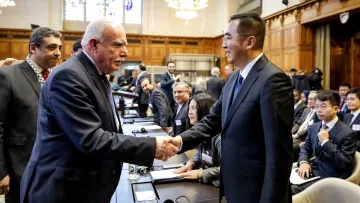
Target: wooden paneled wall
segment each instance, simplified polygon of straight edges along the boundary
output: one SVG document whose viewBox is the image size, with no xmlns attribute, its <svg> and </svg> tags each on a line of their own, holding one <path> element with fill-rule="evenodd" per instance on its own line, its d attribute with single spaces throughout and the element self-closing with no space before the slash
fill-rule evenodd
<svg viewBox="0 0 360 203">
<path fill-rule="evenodd" d="M 226 62 L 225 53 L 221 46 L 222 41 L 220 36 L 212 38 L 179 37 L 165 36 L 141 35 L 127 34 L 128 45 L 127 48 L 129 53 L 126 61 L 140 61 L 148 65 L 164 65 L 166 56 L 172 53 L 209 54 L 215 55 L 221 58 L 221 69 L 225 68 Z M 31 30 L 7 29 L 0 29 L 0 59 L 4 59 L 10 57 L 18 59 L 24 59 L 28 53 L 28 44 Z M 62 38 L 63 48 L 61 61 L 65 60 L 70 57 L 73 43 L 82 37 L 83 32 L 62 31 Z"/>
<path fill-rule="evenodd" d="M 334 16 L 346 11 L 353 11 L 360 8 L 360 0 L 346 0 L 342 1 L 336 0 L 306 0 L 304 2 L 269 16 L 264 19 L 266 23 L 266 34 L 264 48 L 264 52 L 270 60 L 285 71 L 289 71 L 292 67 L 309 73 L 315 67 L 314 39 L 314 31 L 310 24 L 315 22 L 319 23 L 319 20 L 323 20 L 329 17 Z"/>
</svg>

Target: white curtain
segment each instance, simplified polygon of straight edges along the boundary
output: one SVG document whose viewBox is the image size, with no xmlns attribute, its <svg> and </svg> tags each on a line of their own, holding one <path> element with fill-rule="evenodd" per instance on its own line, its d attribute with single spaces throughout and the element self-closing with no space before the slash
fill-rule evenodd
<svg viewBox="0 0 360 203">
<path fill-rule="evenodd" d="M 316 67 L 323 71 L 323 77 L 322 84 L 325 90 L 330 88 L 330 26 L 331 25 L 327 24 L 316 28 L 315 33 L 315 40 L 316 48 L 315 52 L 316 58 Z"/>
</svg>

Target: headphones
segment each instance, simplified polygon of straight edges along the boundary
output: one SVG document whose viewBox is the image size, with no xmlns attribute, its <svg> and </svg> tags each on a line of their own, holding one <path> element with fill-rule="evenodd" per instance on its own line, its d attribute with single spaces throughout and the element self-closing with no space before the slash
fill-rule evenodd
<svg viewBox="0 0 360 203">
<path fill-rule="evenodd" d="M 179 202 L 178 200 L 182 198 L 186 199 L 189 203 L 190 203 L 190 200 L 185 196 L 181 196 L 177 197 L 175 201 L 176 201 L 176 203 L 180 203 Z M 163 202 L 165 203 L 175 203 L 174 201 L 170 199 L 168 199 Z"/>
</svg>

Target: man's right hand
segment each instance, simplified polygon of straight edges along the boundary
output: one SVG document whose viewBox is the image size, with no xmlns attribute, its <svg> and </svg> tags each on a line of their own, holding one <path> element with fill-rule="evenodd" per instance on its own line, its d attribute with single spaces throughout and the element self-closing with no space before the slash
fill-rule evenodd
<svg viewBox="0 0 360 203">
<path fill-rule="evenodd" d="M 160 160 L 165 161 L 172 156 L 173 156 L 178 152 L 179 148 L 174 143 L 174 141 L 172 141 L 173 137 L 167 136 L 163 136 L 165 137 L 156 137 L 156 151 L 155 158 Z"/>
<path fill-rule="evenodd" d="M 173 79 L 176 80 L 180 79 L 182 75 L 180 74 L 179 74 Z"/>
<path fill-rule="evenodd" d="M 190 171 L 193 169 L 194 164 L 191 160 L 187 162 L 186 165 L 173 171 L 174 174 L 177 174 L 185 172 Z"/>
<path fill-rule="evenodd" d="M 298 175 L 303 179 L 306 177 L 309 177 L 310 175 L 311 170 L 311 166 L 308 164 L 310 163 L 304 162 L 300 164 L 300 167 L 298 171 Z"/>
<path fill-rule="evenodd" d="M 9 188 L 10 183 L 10 179 L 9 175 L 5 176 L 0 182 L 0 195 L 7 194 L 10 190 L 10 186 Z"/>
</svg>

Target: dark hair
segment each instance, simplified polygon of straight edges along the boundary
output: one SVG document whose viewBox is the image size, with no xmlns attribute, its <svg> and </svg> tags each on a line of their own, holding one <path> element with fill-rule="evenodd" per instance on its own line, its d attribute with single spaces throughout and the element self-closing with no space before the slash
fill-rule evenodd
<svg viewBox="0 0 360 203">
<path fill-rule="evenodd" d="M 306 99 L 305 104 L 308 104 L 308 97 L 311 91 L 309 90 L 303 90 L 302 94 L 303 93 L 305 95 Z"/>
<path fill-rule="evenodd" d="M 175 62 L 173 61 L 168 61 L 166 65 L 168 66 L 169 63 L 174 63 L 175 65 Z"/>
<path fill-rule="evenodd" d="M 291 67 L 290 72 L 297 72 L 297 69 L 293 68 L 292 69 Z"/>
<path fill-rule="evenodd" d="M 109 81 L 112 82 L 113 82 L 113 81 L 115 77 L 115 75 L 111 74 L 110 75 Z"/>
<path fill-rule="evenodd" d="M 78 41 L 77 39 L 73 45 L 73 49 L 72 47 L 73 52 L 79 51 L 77 50 L 82 48 L 81 41 L 81 39 L 78 39 Z"/>
<path fill-rule="evenodd" d="M 355 94 L 358 99 L 360 99 L 360 89 L 356 88 L 354 88 L 350 89 L 347 93 L 346 96 L 349 94 Z"/>
<path fill-rule="evenodd" d="M 140 64 L 139 67 L 140 70 L 142 71 L 146 71 L 146 65 L 144 64 Z"/>
<path fill-rule="evenodd" d="M 297 92 L 296 93 L 300 95 L 298 96 L 301 96 L 301 92 L 297 89 L 293 89 L 293 92 Z"/>
<path fill-rule="evenodd" d="M 140 85 L 143 81 L 148 80 L 149 82 L 150 83 L 151 83 L 151 79 L 148 77 L 143 77 L 140 81 Z"/>
<path fill-rule="evenodd" d="M 61 33 L 50 28 L 46 27 L 39 27 L 35 29 L 34 29 L 30 37 L 29 43 L 29 47 L 28 48 L 30 54 L 30 46 L 31 44 L 35 44 L 35 46 L 39 48 L 44 42 L 44 38 L 52 36 L 57 38 L 61 38 Z"/>
<path fill-rule="evenodd" d="M 339 106 L 340 104 L 340 95 L 334 91 L 330 90 L 320 90 L 316 96 L 316 99 L 323 102 L 328 101 L 329 101 L 332 106 Z"/>
<path fill-rule="evenodd" d="M 199 121 L 205 117 L 207 115 L 208 115 L 211 108 L 215 101 L 214 100 L 209 94 L 201 93 L 194 96 L 194 97 L 190 99 L 189 104 L 193 99 L 196 103 L 197 113 L 198 119 Z"/>
<path fill-rule="evenodd" d="M 230 21 L 237 20 L 239 20 L 239 23 L 237 27 L 237 31 L 239 35 L 251 35 L 255 37 L 256 39 L 256 43 L 253 47 L 257 49 L 262 49 L 264 44 L 265 32 L 265 23 L 261 17 L 257 14 L 252 12 L 248 12 L 248 13 L 237 14 L 233 15 L 230 17 Z"/>
<path fill-rule="evenodd" d="M 349 87 L 347 88 L 351 89 L 351 85 L 348 83 L 343 83 L 343 84 L 339 86 L 341 87 Z"/>
</svg>

